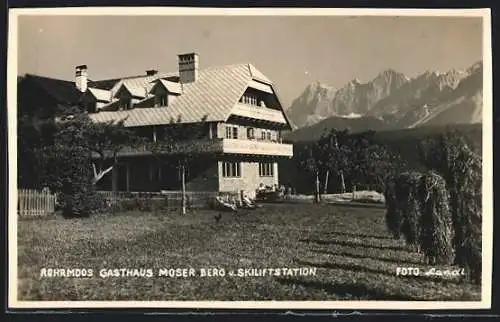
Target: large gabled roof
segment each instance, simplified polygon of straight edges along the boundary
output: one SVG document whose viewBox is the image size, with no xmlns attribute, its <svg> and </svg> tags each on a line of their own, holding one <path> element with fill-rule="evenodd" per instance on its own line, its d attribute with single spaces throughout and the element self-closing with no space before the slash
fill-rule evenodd
<svg viewBox="0 0 500 322">
<path fill-rule="evenodd" d="M 112 111 L 104 109 L 97 113 L 88 114 L 94 121 L 101 122 L 125 120 L 125 126 L 132 127 L 167 124 L 173 121 L 185 123 L 194 123 L 202 120 L 211 121 L 226 121 L 230 115 L 233 108 L 253 79 L 272 85 L 271 81 L 253 65 L 245 63 L 201 69 L 197 80 L 192 83 L 182 84 L 176 83 L 178 79 L 178 73 L 158 73 L 154 75 L 145 75 L 88 82 L 88 89 L 96 98 L 110 102 L 107 107 L 116 103 L 113 97 L 122 86 L 144 98 L 136 108 L 123 111 Z M 76 87 L 74 82 L 32 75 L 26 77 L 32 79 L 61 103 L 74 104 L 80 100 L 82 94 Z M 175 97 L 167 107 L 138 107 L 152 98 L 145 95 L 157 82 L 169 87 L 174 92 L 179 92 L 182 94 Z"/>
<path fill-rule="evenodd" d="M 248 64 L 249 72 L 253 79 L 260 81 L 265 83 L 272 84 L 271 80 L 270 80 L 252 64 Z"/>
<path fill-rule="evenodd" d="M 97 122 L 104 122 L 125 119 L 124 125 L 130 127 L 167 124 L 173 121 L 179 121 L 185 123 L 194 123 L 202 120 L 211 121 L 226 121 L 230 114 L 232 109 L 246 89 L 251 80 L 258 76 L 259 80 L 272 83 L 251 64 L 237 64 L 210 68 L 200 70 L 198 79 L 194 82 L 182 85 L 182 95 L 176 97 L 168 107 L 138 108 L 122 111 L 102 111 L 89 116 Z M 142 80 L 134 80 L 140 84 L 145 84 L 147 76 Z"/>
<path fill-rule="evenodd" d="M 41 88 L 59 102 L 69 105 L 76 104 L 79 100 L 82 94 L 76 87 L 74 82 L 46 77 L 30 74 L 26 74 L 24 79 L 31 81 Z"/>
</svg>

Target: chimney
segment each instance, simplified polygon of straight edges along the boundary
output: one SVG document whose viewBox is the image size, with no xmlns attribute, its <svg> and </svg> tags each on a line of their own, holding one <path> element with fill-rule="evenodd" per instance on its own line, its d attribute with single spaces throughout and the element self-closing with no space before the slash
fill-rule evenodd
<svg viewBox="0 0 500 322">
<path fill-rule="evenodd" d="M 179 65 L 179 71 L 180 83 L 183 84 L 191 83 L 196 81 L 198 77 L 198 69 L 199 61 L 197 53 L 188 53 L 186 54 L 182 54 L 178 55 Z"/>
<path fill-rule="evenodd" d="M 158 72 L 158 70 L 150 69 L 152 70 L 147 70 L 146 73 L 147 76 L 153 76 L 157 74 Z"/>
<path fill-rule="evenodd" d="M 87 66 L 85 65 L 80 65 L 75 67 L 75 84 L 78 90 L 82 92 L 86 92 L 87 88 L 88 75 L 87 72 Z"/>
</svg>

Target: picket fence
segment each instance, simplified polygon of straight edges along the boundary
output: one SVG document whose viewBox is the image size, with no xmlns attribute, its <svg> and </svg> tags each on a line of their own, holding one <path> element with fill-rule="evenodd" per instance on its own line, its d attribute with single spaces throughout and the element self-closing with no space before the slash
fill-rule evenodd
<svg viewBox="0 0 500 322">
<path fill-rule="evenodd" d="M 120 202 L 128 200 L 162 200 L 164 205 L 168 208 L 177 209 L 181 207 L 182 203 L 182 191 L 143 192 L 127 192 L 119 191 L 115 192 L 111 191 L 97 191 L 101 196 L 105 198 L 109 205 L 115 205 L 120 203 Z M 216 197 L 219 197 L 226 202 L 238 204 L 241 204 L 241 193 L 236 191 L 232 192 L 197 191 L 186 191 L 186 205 L 188 209 L 203 208 L 209 207 L 213 205 Z"/>
<path fill-rule="evenodd" d="M 51 214 L 55 212 L 56 199 L 56 195 L 51 193 L 47 190 L 20 189 L 18 192 L 18 214 L 22 217 L 26 217 L 45 216 Z"/>
</svg>

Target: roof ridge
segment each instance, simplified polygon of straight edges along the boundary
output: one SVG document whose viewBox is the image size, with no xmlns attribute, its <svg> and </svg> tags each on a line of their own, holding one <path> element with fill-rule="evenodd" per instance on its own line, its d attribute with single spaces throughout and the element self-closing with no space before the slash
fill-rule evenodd
<svg viewBox="0 0 500 322">
<path fill-rule="evenodd" d="M 53 80 L 57 81 L 61 81 L 71 83 L 75 82 L 73 80 L 69 80 L 58 78 L 50 77 L 36 74 L 30 73 L 25 73 L 24 75 L 25 77 L 28 76 L 41 78 Z"/>
<path fill-rule="evenodd" d="M 113 81 L 117 82 L 125 80 L 137 79 L 157 76 L 155 77 L 159 78 L 167 76 L 175 76 L 179 71 L 171 72 L 166 72 L 158 71 L 158 73 L 154 75 L 138 75 L 119 77 L 110 78 L 102 79 L 88 79 L 88 83 L 93 83 L 108 82 Z M 245 65 L 250 69 L 250 65 L 255 67 L 252 63 L 248 62 L 244 63 L 242 62 L 240 63 L 236 63 L 224 65 L 219 65 L 206 67 L 199 70 L 201 72 L 208 70 L 216 69 L 227 68 Z M 30 73 L 25 73 L 24 76 L 31 76 L 65 82 L 73 83 L 75 81 L 65 79 L 57 78 Z M 249 75 L 252 75 L 251 70 Z"/>
<path fill-rule="evenodd" d="M 236 63 L 224 65 L 219 65 L 206 67 L 199 70 L 202 71 L 212 69 L 216 69 L 232 67 L 244 65 L 246 65 L 249 63 L 245 63 L 241 62 L 242 63 Z"/>
<path fill-rule="evenodd" d="M 252 65 L 251 63 L 247 63 L 247 67 L 251 78 L 252 77 L 253 78 L 254 76 L 252 72 L 252 68 L 251 64 Z"/>
</svg>

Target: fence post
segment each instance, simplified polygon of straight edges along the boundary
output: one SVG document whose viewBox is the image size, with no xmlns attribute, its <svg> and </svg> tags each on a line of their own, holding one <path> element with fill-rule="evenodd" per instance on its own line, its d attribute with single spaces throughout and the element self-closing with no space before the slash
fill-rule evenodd
<svg viewBox="0 0 500 322">
<path fill-rule="evenodd" d="M 25 200 L 24 195 L 23 197 L 24 193 L 22 189 L 20 190 L 18 190 L 18 207 L 19 215 L 23 216 L 22 215 L 22 212 L 24 208 L 24 206 L 23 204 Z"/>
<path fill-rule="evenodd" d="M 31 210 L 33 207 L 32 193 L 31 190 L 28 190 L 28 194 L 27 203 L 28 201 L 27 215 L 31 216 Z"/>
<path fill-rule="evenodd" d="M 55 211 L 56 195 L 51 193 L 45 189 L 41 190 L 27 189 L 18 189 L 18 194 L 17 207 L 18 215 L 22 217 L 25 216 L 31 217 L 36 216 L 42 216 L 56 212 Z"/>
</svg>

